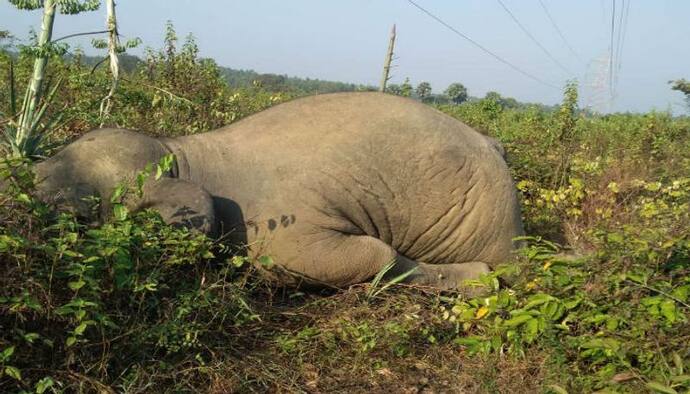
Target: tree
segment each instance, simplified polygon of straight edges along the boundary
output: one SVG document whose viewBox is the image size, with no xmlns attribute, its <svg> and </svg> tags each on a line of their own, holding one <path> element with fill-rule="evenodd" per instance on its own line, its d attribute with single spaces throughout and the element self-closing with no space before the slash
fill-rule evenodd
<svg viewBox="0 0 690 394">
<path fill-rule="evenodd" d="M 431 85 L 427 82 L 422 82 L 420 83 L 419 83 L 415 91 L 418 97 L 423 101 L 430 97 L 432 90 Z"/>
<path fill-rule="evenodd" d="M 396 84 L 391 84 L 386 87 L 386 91 L 394 95 L 401 95 L 402 89 L 400 85 Z"/>
<path fill-rule="evenodd" d="M 11 44 L 14 37 L 12 35 L 9 31 L 4 30 L 0 30 L 0 51 L 4 50 L 7 46 Z M 2 43 L 5 41 L 9 41 L 8 42 L 7 44 Z"/>
<path fill-rule="evenodd" d="M 67 47 L 57 44 L 52 40 L 53 26 L 57 9 L 63 14 L 76 14 L 86 11 L 92 11 L 99 8 L 100 0 L 45 0 L 41 1 L 19 0 L 10 0 L 18 9 L 29 10 L 43 9 L 42 23 L 36 46 L 28 49 L 35 57 L 33 72 L 17 121 L 6 127 L 5 134 L 4 148 L 13 156 L 35 156 L 39 154 L 48 125 L 40 126 L 47 106 L 56 90 L 57 84 L 46 95 L 44 91 L 44 83 L 49 56 L 56 54 L 63 54 Z M 14 108 L 14 103 L 10 106 Z"/>
<path fill-rule="evenodd" d="M 413 89 L 408 77 L 406 78 L 403 83 L 400 87 L 400 95 L 404 97 L 410 97 Z"/>
<path fill-rule="evenodd" d="M 256 81 L 258 86 L 268 91 L 277 92 L 285 92 L 288 90 L 287 83 L 287 76 L 283 75 L 271 74 L 262 74 L 257 77 Z"/>
<path fill-rule="evenodd" d="M 678 79 L 680 80 L 670 81 L 668 82 L 672 85 L 671 89 L 674 90 L 678 91 L 684 94 L 685 96 L 686 102 L 689 108 L 690 108 L 690 81 L 688 81 L 684 79 Z"/>
<path fill-rule="evenodd" d="M 499 104 L 502 102 L 502 97 L 498 92 L 492 91 L 488 91 L 483 99 L 488 100 L 494 101 Z"/>
<path fill-rule="evenodd" d="M 468 93 L 466 87 L 460 83 L 454 83 L 449 85 L 444 93 L 450 100 L 456 104 L 460 104 L 465 101 L 466 101 L 468 97 Z"/>
<path fill-rule="evenodd" d="M 119 82 L 120 63 L 118 54 L 121 50 L 117 26 L 117 21 L 115 11 L 115 0 L 106 0 L 107 14 L 106 25 L 108 33 L 108 56 L 110 63 L 110 69 L 112 76 L 112 81 L 110 90 L 102 100 L 100 106 L 100 112 L 101 122 L 100 127 L 103 127 L 105 119 L 109 117 L 114 95 L 117 89 Z"/>
</svg>

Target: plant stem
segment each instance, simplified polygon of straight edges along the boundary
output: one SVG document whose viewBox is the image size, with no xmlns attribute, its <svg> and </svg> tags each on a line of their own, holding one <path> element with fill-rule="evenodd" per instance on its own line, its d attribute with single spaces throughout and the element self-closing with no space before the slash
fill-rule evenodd
<svg viewBox="0 0 690 394">
<path fill-rule="evenodd" d="M 41 91 L 45 75 L 45 71 L 48 60 L 48 54 L 43 51 L 35 60 L 34 65 L 33 75 L 30 83 L 28 104 L 27 108 L 23 108 L 18 132 L 17 133 L 16 140 L 19 146 L 23 147 L 31 130 L 30 129 L 34 119 L 34 113 L 41 99 Z M 56 8 L 56 4 L 55 0 L 44 0 L 44 11 L 38 45 L 43 50 L 45 50 L 47 45 L 51 40 Z"/>
<path fill-rule="evenodd" d="M 628 280 L 626 281 L 628 282 L 651 291 L 659 294 L 668 298 L 689 309 L 690 309 L 690 305 L 684 302 L 678 298 L 672 295 L 660 290 L 641 283 L 636 282 Z"/>
</svg>

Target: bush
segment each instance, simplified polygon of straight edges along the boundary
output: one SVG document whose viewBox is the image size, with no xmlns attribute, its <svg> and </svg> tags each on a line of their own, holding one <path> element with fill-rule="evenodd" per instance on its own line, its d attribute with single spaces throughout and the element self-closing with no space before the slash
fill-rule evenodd
<svg viewBox="0 0 690 394">
<path fill-rule="evenodd" d="M 144 211 L 120 220 L 113 219 L 99 226 L 86 226 L 67 213 L 56 213 L 33 197 L 31 183 L 33 178 L 28 165 L 22 162 L 5 164 L 3 176 L 9 176 L 7 194 L 2 194 L 0 237 L 0 347 L 0 389 L 7 391 L 15 384 L 25 389 L 45 387 L 49 385 L 64 387 L 86 381 L 93 390 L 99 390 L 108 376 L 119 377 L 120 383 L 136 378 L 136 369 L 163 362 L 199 361 L 208 356 L 209 348 L 222 339 L 224 347 L 232 344 L 232 327 L 237 327 L 256 318 L 245 298 L 245 287 L 233 282 L 235 270 L 245 261 L 216 259 L 214 254 L 224 251 L 224 246 L 199 234 L 165 225 L 154 211 Z"/>
</svg>

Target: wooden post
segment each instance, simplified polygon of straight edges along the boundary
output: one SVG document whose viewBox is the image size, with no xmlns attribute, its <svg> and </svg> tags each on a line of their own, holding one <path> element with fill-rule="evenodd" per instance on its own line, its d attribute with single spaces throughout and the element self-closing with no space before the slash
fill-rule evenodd
<svg viewBox="0 0 690 394">
<path fill-rule="evenodd" d="M 386 56 L 383 70 L 383 74 L 380 86 L 380 92 L 385 92 L 387 83 L 389 79 L 389 74 L 394 51 L 394 46 L 396 35 L 396 27 L 394 23 L 391 31 L 388 48 Z"/>
</svg>

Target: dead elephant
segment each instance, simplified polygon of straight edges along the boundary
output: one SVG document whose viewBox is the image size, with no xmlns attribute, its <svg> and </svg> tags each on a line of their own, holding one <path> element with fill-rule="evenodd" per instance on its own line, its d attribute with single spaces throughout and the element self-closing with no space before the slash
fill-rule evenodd
<svg viewBox="0 0 690 394">
<path fill-rule="evenodd" d="M 91 131 L 36 167 L 40 190 L 43 196 L 56 196 L 78 208 L 81 198 L 90 195 L 109 196 L 117 182 L 171 152 L 176 156 L 176 166 L 167 176 L 149 186 L 144 199 L 131 208 L 156 207 L 167 222 L 184 224 L 208 233 L 227 233 L 234 242 L 245 244 L 250 256 L 269 255 L 279 265 L 303 278 L 307 283 L 345 286 L 370 280 L 391 260 L 396 264 L 390 275 L 418 268 L 406 281 L 444 288 L 456 288 L 464 279 L 474 279 L 510 258 L 514 238 L 523 232 L 515 189 L 499 145 L 459 121 L 412 100 L 378 93 L 345 93 L 309 97 L 282 104 L 215 131 L 177 138 L 154 138 L 127 130 L 105 129 Z"/>
</svg>

